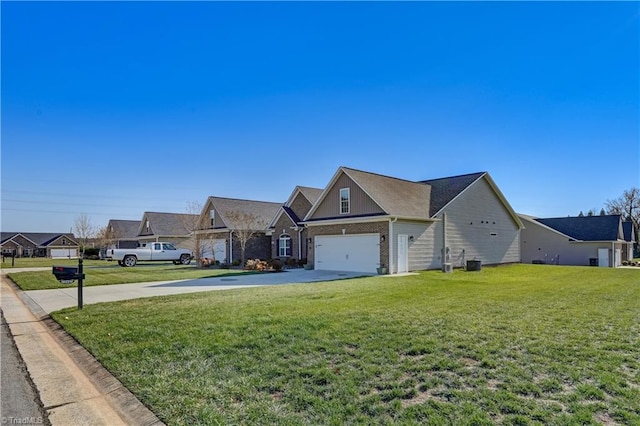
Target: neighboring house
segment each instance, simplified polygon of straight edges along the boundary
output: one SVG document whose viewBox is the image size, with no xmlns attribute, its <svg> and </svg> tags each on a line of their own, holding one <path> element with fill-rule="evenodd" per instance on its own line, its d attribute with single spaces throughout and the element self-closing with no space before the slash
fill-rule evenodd
<svg viewBox="0 0 640 426">
<path fill-rule="evenodd" d="M 196 224 L 198 219 L 198 215 L 178 213 L 154 212 L 145 212 L 139 224 L 137 235 L 137 239 L 140 244 L 159 241 L 170 242 L 179 247 L 188 249 L 192 249 L 192 233 L 196 228 Z"/>
<path fill-rule="evenodd" d="M 0 245 L 3 255 L 14 255 L 17 257 L 38 257 L 61 258 L 77 258 L 79 251 L 79 245 L 74 235 L 70 233 L 20 233 L 2 232 Z"/>
<path fill-rule="evenodd" d="M 118 249 L 121 248 L 136 248 L 138 245 L 138 233 L 140 229 L 141 221 L 137 220 L 121 220 L 111 219 L 107 225 L 107 233 L 108 237 L 112 242 L 108 248 Z"/>
<path fill-rule="evenodd" d="M 520 218 L 525 222 L 525 229 L 521 232 L 522 246 L 522 263 L 549 263 L 565 265 L 612 267 L 620 266 L 623 259 L 623 251 L 628 245 L 624 237 L 622 220 L 620 215 L 605 215 L 576 217 L 540 218 L 519 214 Z"/>
<path fill-rule="evenodd" d="M 223 263 L 231 263 L 235 260 L 242 260 L 241 240 L 243 235 L 253 234 L 247 242 L 245 249 L 245 259 L 257 258 L 266 259 L 271 258 L 271 237 L 267 235 L 268 227 L 271 221 L 282 205 L 281 203 L 226 198 L 210 196 L 206 201 L 199 219 L 199 229 L 198 234 L 202 248 L 202 257 L 213 258 Z"/>
<path fill-rule="evenodd" d="M 634 250 L 637 243 L 637 236 L 635 232 L 635 228 L 633 222 L 627 221 L 622 223 L 623 229 L 623 238 L 625 241 L 622 251 L 622 261 L 632 261 L 634 258 Z"/>
<path fill-rule="evenodd" d="M 292 258 L 298 260 L 307 259 L 307 255 L 310 244 L 308 240 L 307 230 L 302 223 L 302 220 L 310 210 L 322 193 L 322 189 L 297 186 L 294 190 L 285 204 L 281 206 L 269 225 L 270 233 L 272 238 L 271 247 L 272 245 L 271 258 L 287 259 Z"/>
<path fill-rule="evenodd" d="M 401 273 L 416 270 L 443 268 L 447 264 L 464 267 L 466 260 L 478 260 L 485 264 L 515 263 L 520 261 L 520 231 L 522 223 L 488 173 L 484 172 L 416 182 L 340 167 L 304 220 L 313 245 L 308 254 L 309 261 L 317 269 L 359 271 L 375 274 L 377 267 L 384 265 L 390 273 Z"/>
</svg>

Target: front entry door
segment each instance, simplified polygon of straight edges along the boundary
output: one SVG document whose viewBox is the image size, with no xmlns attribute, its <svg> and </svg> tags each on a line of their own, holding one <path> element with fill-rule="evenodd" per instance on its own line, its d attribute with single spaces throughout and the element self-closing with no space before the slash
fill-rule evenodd
<svg viewBox="0 0 640 426">
<path fill-rule="evenodd" d="M 601 267 L 608 267 L 610 266 L 609 259 L 609 249 L 605 248 L 599 248 L 598 251 L 598 266 Z"/>
<path fill-rule="evenodd" d="M 397 273 L 403 273 L 408 272 L 408 235 L 398 235 L 398 268 Z"/>
</svg>

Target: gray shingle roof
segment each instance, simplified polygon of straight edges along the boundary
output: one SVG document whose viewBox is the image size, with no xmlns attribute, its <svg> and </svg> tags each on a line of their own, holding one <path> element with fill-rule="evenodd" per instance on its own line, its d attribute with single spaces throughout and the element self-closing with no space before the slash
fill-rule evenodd
<svg viewBox="0 0 640 426">
<path fill-rule="evenodd" d="M 247 224 L 242 222 L 241 218 L 234 217 L 234 213 L 242 213 L 256 218 L 252 225 L 256 231 L 265 230 L 279 209 L 283 204 L 279 203 L 218 197 L 210 197 L 207 204 L 211 203 L 222 220 L 229 229 L 244 229 Z"/>
<path fill-rule="evenodd" d="M 120 239 L 132 238 L 136 238 L 138 234 L 140 227 L 141 221 L 137 220 L 117 220 L 113 219 L 109 221 L 108 226 L 112 227 L 112 230 L 115 236 Z"/>
<path fill-rule="evenodd" d="M 621 219 L 620 215 L 605 215 L 601 216 L 596 216 L 572 217 L 550 218 L 537 218 L 536 221 L 543 224 L 576 240 L 583 241 L 614 241 L 618 240 L 620 229 L 620 223 Z"/>
<path fill-rule="evenodd" d="M 73 233 L 36 233 L 14 232 L 1 232 L 2 243 L 9 240 L 17 235 L 21 235 L 26 238 L 30 240 L 39 246 L 46 246 L 48 245 L 57 239 L 63 236 L 73 241 L 77 245 L 76 238 Z"/>
<path fill-rule="evenodd" d="M 630 241 L 635 241 L 635 235 L 634 231 L 633 222 L 627 221 L 622 224 L 623 228 L 624 240 L 627 241 L 632 242 Z"/>
<path fill-rule="evenodd" d="M 297 186 L 300 191 L 307 199 L 313 205 L 320 197 L 323 191 L 323 189 L 307 187 Z"/>
<path fill-rule="evenodd" d="M 421 181 L 420 182 L 431 186 L 430 212 L 430 216 L 434 216 L 436 214 L 457 196 L 469 186 L 487 173 L 485 172 L 478 172 L 469 174 L 441 178 Z"/>
<path fill-rule="evenodd" d="M 415 218 L 426 219 L 430 218 L 430 202 L 431 186 L 423 184 L 358 170 L 342 167 L 341 169 L 361 188 L 389 215 L 410 218 Z"/>
<path fill-rule="evenodd" d="M 196 222 L 199 216 L 199 215 L 176 213 L 152 212 L 145 212 L 139 228 L 139 235 L 149 235 L 146 231 L 146 225 L 145 220 L 149 221 L 150 227 L 153 235 L 162 236 L 186 236 L 190 234 L 190 231 L 184 223 Z"/>
</svg>

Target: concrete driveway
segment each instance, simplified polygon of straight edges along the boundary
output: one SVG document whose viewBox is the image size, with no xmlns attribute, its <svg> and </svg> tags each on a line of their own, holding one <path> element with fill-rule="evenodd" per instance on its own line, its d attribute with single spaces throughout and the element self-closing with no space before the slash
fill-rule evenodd
<svg viewBox="0 0 640 426">
<path fill-rule="evenodd" d="M 224 290 L 253 287 L 329 281 L 375 275 L 355 272 L 330 271 L 293 269 L 277 273 L 227 275 L 225 276 L 188 280 L 95 286 L 83 288 L 83 305 L 96 303 L 116 301 L 155 296 L 170 295 L 207 291 Z M 35 290 L 24 292 L 47 313 L 59 310 L 64 308 L 77 306 L 77 285 L 73 284 L 69 288 L 45 290 Z"/>
</svg>

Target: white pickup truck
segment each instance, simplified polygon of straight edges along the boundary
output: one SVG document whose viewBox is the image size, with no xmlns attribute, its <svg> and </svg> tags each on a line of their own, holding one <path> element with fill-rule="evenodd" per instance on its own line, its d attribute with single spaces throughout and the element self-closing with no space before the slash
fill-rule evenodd
<svg viewBox="0 0 640 426">
<path fill-rule="evenodd" d="M 120 266 L 129 267 L 134 267 L 138 261 L 171 261 L 176 265 L 181 264 L 186 265 L 190 263 L 193 257 L 192 253 L 189 250 L 176 248 L 172 243 L 164 242 L 152 242 L 144 244 L 140 247 L 133 249 L 108 249 L 106 252 L 106 258 L 109 260 L 117 260 Z"/>
</svg>

